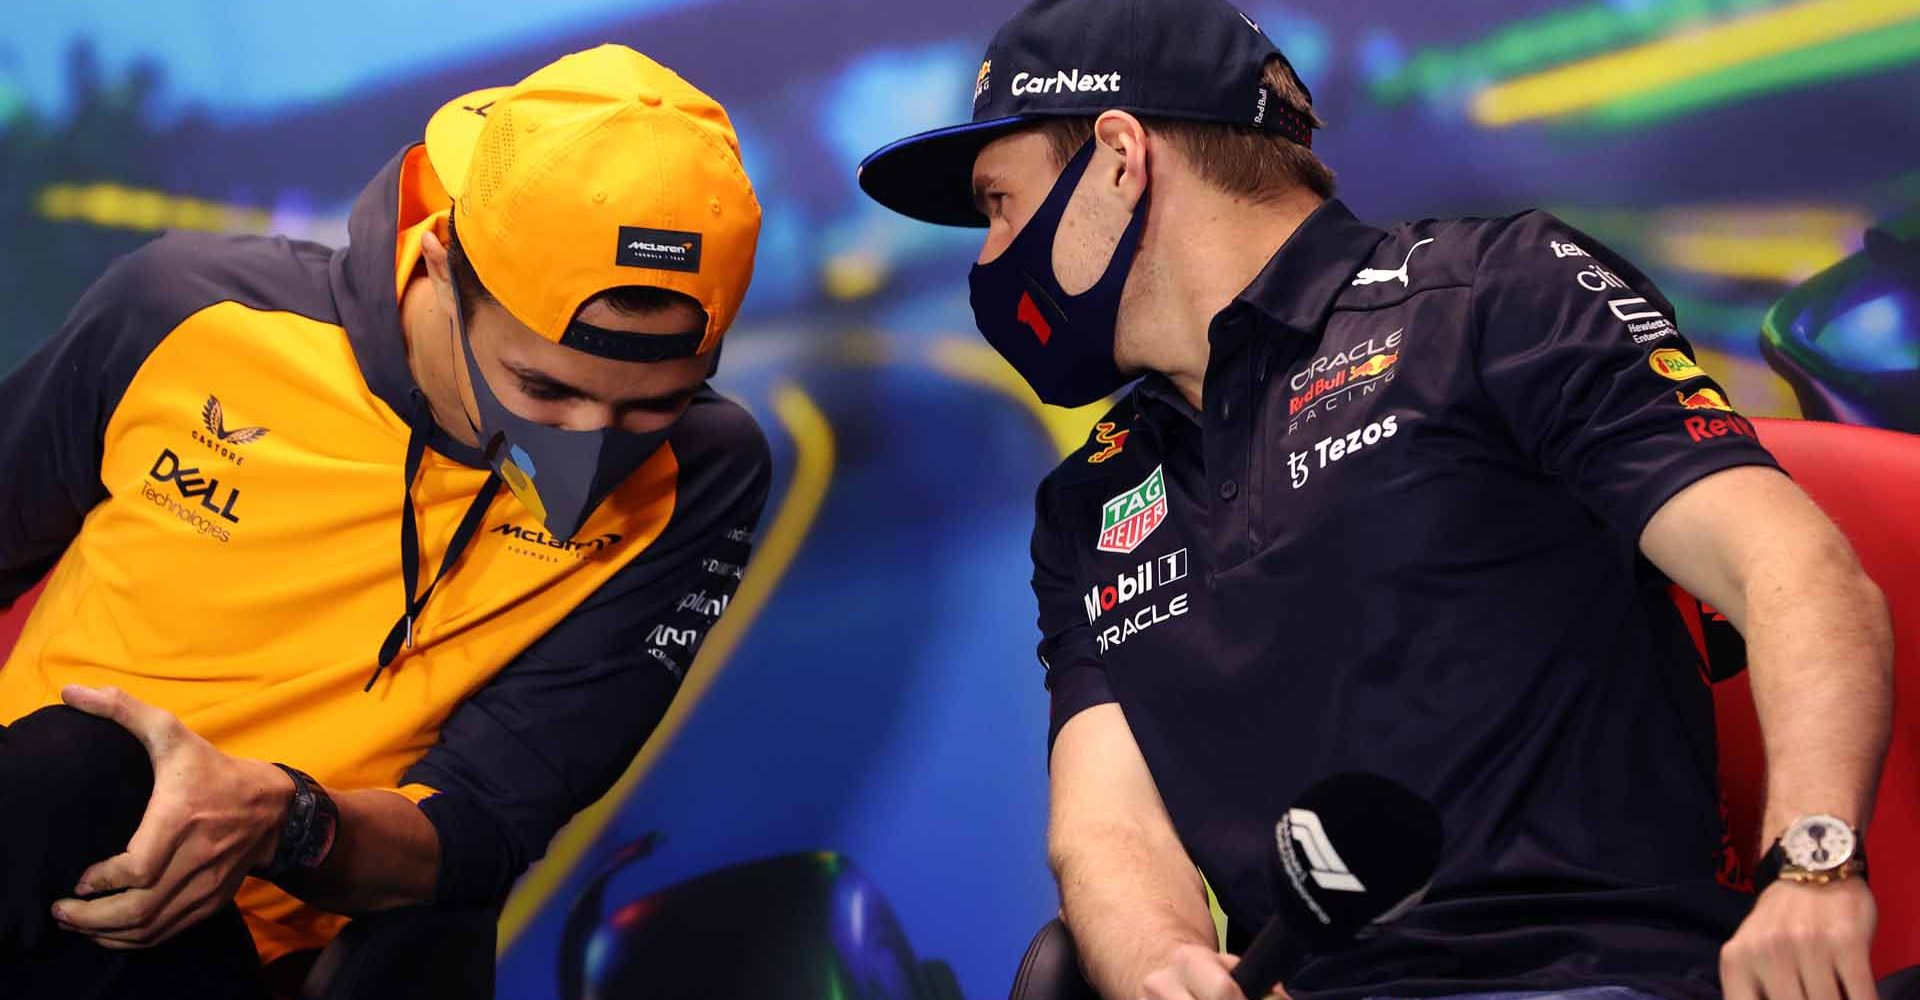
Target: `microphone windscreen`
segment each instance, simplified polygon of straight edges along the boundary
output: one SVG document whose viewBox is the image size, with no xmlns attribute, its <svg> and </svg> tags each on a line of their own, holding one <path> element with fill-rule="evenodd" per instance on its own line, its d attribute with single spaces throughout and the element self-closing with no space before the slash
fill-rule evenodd
<svg viewBox="0 0 1920 1000">
<path fill-rule="evenodd" d="M 1354 772 L 1329 776 L 1303 792 L 1276 827 L 1272 870 L 1275 907 L 1291 930 L 1313 944 L 1329 946 L 1347 942 L 1366 925 L 1394 920 L 1420 900 L 1438 867 L 1442 836 L 1440 817 L 1435 807 L 1404 786 L 1378 775 Z"/>
</svg>

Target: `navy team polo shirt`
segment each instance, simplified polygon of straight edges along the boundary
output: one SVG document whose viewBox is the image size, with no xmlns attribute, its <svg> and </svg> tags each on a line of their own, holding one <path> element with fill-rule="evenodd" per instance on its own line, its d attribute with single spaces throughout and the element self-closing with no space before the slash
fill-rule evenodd
<svg viewBox="0 0 1920 1000">
<path fill-rule="evenodd" d="M 1275 822 L 1302 789 L 1331 773 L 1363 769 L 1399 780 L 1440 807 L 1445 831 L 1443 863 L 1425 903 L 1372 939 L 1313 961 L 1286 986 L 1296 996 L 1351 998 L 1620 983 L 1679 998 L 1717 997 L 1717 953 L 1751 900 L 1716 883 L 1723 850 L 1711 692 L 1663 577 L 1637 551 L 1648 519 L 1683 487 L 1724 468 L 1775 464 L 1716 384 L 1696 366 L 1667 300 L 1627 261 L 1545 213 L 1368 228 L 1333 201 L 1309 219 L 1211 327 L 1204 413 L 1196 413 L 1162 376 L 1143 379 L 1039 488 L 1032 552 L 1054 733 L 1076 712 L 1107 701 L 1120 704 L 1186 848 L 1216 890 L 1240 947 L 1272 912 L 1264 861 Z"/>
</svg>

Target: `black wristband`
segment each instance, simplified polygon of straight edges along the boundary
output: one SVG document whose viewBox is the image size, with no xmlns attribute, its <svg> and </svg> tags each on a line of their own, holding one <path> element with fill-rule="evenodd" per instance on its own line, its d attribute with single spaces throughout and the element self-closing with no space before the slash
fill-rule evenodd
<svg viewBox="0 0 1920 1000">
<path fill-rule="evenodd" d="M 325 860 L 333 845 L 338 822 L 338 808 L 322 786 L 305 773 L 287 765 L 275 762 L 276 766 L 292 779 L 294 786 L 288 814 L 272 859 L 268 864 L 249 874 L 270 881 L 319 867 Z"/>
</svg>

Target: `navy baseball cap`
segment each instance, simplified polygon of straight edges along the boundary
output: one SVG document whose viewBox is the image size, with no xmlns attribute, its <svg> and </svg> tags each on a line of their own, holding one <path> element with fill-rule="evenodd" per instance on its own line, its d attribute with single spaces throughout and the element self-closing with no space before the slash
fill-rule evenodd
<svg viewBox="0 0 1920 1000">
<path fill-rule="evenodd" d="M 926 132 L 893 143 L 867 157 L 858 170 L 860 187 L 882 205 L 913 218 L 941 225 L 984 227 L 988 223 L 973 202 L 971 187 L 973 161 L 984 146 L 1034 121 L 1052 117 L 1093 117 L 1114 108 L 1147 117 L 1221 123 L 1265 131 L 1310 147 L 1312 126 L 1309 118 L 1286 104 L 1263 83 L 1268 60 L 1285 57 L 1253 20 L 1224 0 L 1035 0 L 1002 26 L 988 47 L 975 84 L 972 118 L 968 123 Z"/>
</svg>

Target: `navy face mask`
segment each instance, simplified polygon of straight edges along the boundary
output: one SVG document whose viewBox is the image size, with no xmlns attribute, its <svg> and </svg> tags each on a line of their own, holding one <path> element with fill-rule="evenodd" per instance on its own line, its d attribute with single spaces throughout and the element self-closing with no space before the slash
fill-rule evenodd
<svg viewBox="0 0 1920 1000">
<path fill-rule="evenodd" d="M 542 522 L 554 541 L 570 540 L 603 500 L 661 447 L 671 433 L 671 428 L 639 435 L 612 427 L 589 431 L 575 431 L 542 425 L 513 413 L 495 395 L 478 365 L 462 315 L 458 320 L 459 334 L 480 418 L 476 429 L 488 461 L 520 502 Z"/>
<path fill-rule="evenodd" d="M 1039 209 L 1001 255 L 990 263 L 976 265 L 970 274 L 971 301 L 978 328 L 993 347 L 1011 364 L 1045 403 L 1068 407 L 1085 405 L 1104 398 L 1130 381 L 1116 366 L 1114 356 L 1116 325 L 1122 293 L 1141 239 L 1149 198 L 1143 195 L 1102 277 L 1080 296 L 1067 296 L 1056 278 L 1052 260 L 1053 248 L 1063 215 L 1096 151 L 1091 139 L 1071 160 Z"/>
</svg>

